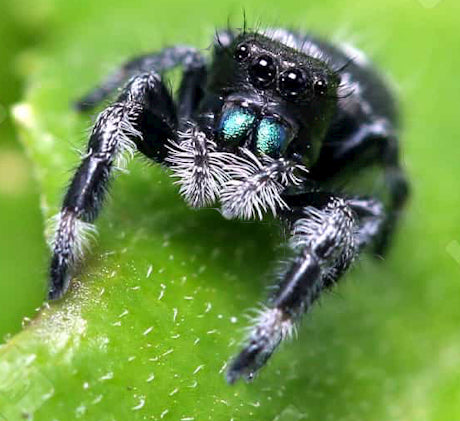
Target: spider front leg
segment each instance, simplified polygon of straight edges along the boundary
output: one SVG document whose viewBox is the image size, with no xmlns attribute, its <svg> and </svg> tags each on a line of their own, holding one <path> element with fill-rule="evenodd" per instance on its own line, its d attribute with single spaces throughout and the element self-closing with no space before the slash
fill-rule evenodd
<svg viewBox="0 0 460 421">
<path fill-rule="evenodd" d="M 308 311 L 324 290 L 332 286 L 349 267 L 361 249 L 374 240 L 380 229 L 384 214 L 382 204 L 372 199 L 346 199 L 320 192 L 314 192 L 302 195 L 310 206 L 294 209 L 286 216 L 292 225 L 292 234 L 290 245 L 296 256 L 290 261 L 281 276 L 278 287 L 266 306 L 259 313 L 251 330 L 245 347 L 232 362 L 227 373 L 227 381 L 232 384 L 241 377 L 251 380 L 259 369 L 264 365 L 283 340 L 291 336 L 304 313 Z"/>
<path fill-rule="evenodd" d="M 99 114 L 89 140 L 86 152 L 69 186 L 63 201 L 62 208 L 56 219 L 57 225 L 52 245 L 52 255 L 50 267 L 48 299 L 59 299 L 67 289 L 73 269 L 84 251 L 86 234 L 96 231 L 92 224 L 97 217 L 105 197 L 114 168 L 121 165 L 125 154 L 132 155 L 137 148 L 149 157 L 160 159 L 166 154 L 165 143 L 175 136 L 176 121 L 175 106 L 159 75 L 155 72 L 141 74 L 131 79 L 115 102 Z"/>
</svg>

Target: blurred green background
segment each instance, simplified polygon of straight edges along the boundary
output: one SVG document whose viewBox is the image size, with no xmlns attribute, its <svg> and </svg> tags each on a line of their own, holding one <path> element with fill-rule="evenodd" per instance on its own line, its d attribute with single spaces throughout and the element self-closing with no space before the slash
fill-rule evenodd
<svg viewBox="0 0 460 421">
<path fill-rule="evenodd" d="M 38 187 L 33 180 L 32 167 L 17 139 L 10 113 L 11 105 L 20 100 L 25 84 L 24 78 L 20 71 L 18 61 L 22 52 L 37 45 L 46 31 L 39 17 L 34 14 L 34 2 L 24 2 L 2 1 L 2 15 L 0 19 L 0 95 L 0 309 L 0 338 L 19 331 L 23 317 L 31 314 L 42 301 L 47 250 L 43 238 L 43 225 L 39 207 Z"/>
<path fill-rule="evenodd" d="M 72 45 L 71 63 L 61 63 L 70 69 L 92 67 L 88 75 L 68 75 L 82 80 L 82 93 L 91 86 L 94 74 L 102 75 L 129 56 L 166 44 L 187 43 L 206 48 L 215 28 L 226 25 L 229 17 L 235 26 L 241 26 L 243 8 L 251 26 L 277 25 L 310 29 L 329 37 L 353 42 L 367 52 L 394 81 L 399 90 L 404 116 L 403 157 L 412 181 L 413 197 L 395 248 L 387 263 L 397 278 L 374 287 L 376 295 L 386 288 L 395 288 L 384 296 L 399 313 L 388 315 L 388 328 L 400 332 L 401 352 L 408 350 L 406 365 L 418 368 L 408 401 L 414 399 L 420 410 L 410 410 L 418 419 L 443 419 L 448 414 L 456 414 L 451 419 L 460 418 L 460 284 L 459 167 L 460 147 L 457 111 L 460 85 L 457 73 L 460 68 L 460 3 L 456 0 L 393 0 L 376 2 L 328 0 L 301 3 L 292 0 L 239 2 L 183 1 L 158 2 L 150 1 L 124 2 L 120 0 L 70 3 L 56 0 L 3 0 L 0 21 L 0 174 L 0 337 L 18 332 L 23 317 L 32 315 L 44 296 L 46 277 L 47 251 L 43 240 L 38 187 L 33 180 L 32 166 L 17 139 L 9 111 L 12 104 L 19 102 L 33 80 L 36 66 L 45 58 Z M 424 405 L 427 395 L 436 399 L 436 410 L 425 411 Z M 366 288 L 362 275 L 359 284 L 348 287 L 347 292 Z M 417 341 L 417 351 L 412 350 L 411 341 Z"/>
</svg>

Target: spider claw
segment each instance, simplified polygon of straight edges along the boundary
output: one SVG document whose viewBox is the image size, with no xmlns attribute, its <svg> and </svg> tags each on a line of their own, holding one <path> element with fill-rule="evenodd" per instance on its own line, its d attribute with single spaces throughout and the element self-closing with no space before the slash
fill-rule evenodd
<svg viewBox="0 0 460 421">
<path fill-rule="evenodd" d="M 58 262 L 58 258 L 54 257 L 51 262 L 50 277 L 50 281 L 48 293 L 47 298 L 49 300 L 56 300 L 62 297 L 66 291 L 69 283 L 67 273 L 67 265 Z"/>
<path fill-rule="evenodd" d="M 291 336 L 294 329 L 294 325 L 293 320 L 280 309 L 263 307 L 258 313 L 254 319 L 254 325 L 250 330 L 247 344 L 231 363 L 226 376 L 228 383 L 232 384 L 236 382 L 240 377 L 244 377 L 246 381 L 250 382 L 254 379 L 258 371 L 264 366 L 283 340 Z"/>
<path fill-rule="evenodd" d="M 261 367 L 263 367 L 271 355 L 271 352 L 267 353 L 264 349 L 254 344 L 250 344 L 242 350 L 232 362 L 226 374 L 226 379 L 229 384 L 233 384 L 241 378 L 244 378 L 248 382 L 252 382 L 255 378 L 257 373 Z"/>
</svg>

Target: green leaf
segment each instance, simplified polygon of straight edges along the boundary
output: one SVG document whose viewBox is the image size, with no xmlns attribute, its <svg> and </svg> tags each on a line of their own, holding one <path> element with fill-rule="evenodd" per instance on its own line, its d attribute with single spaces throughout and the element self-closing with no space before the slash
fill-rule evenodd
<svg viewBox="0 0 460 421">
<path fill-rule="evenodd" d="M 344 21 L 351 20 L 357 34 L 364 28 L 370 32 L 368 45 L 384 43 L 376 58 L 381 67 L 391 69 L 398 78 L 412 81 L 414 62 L 432 66 L 429 72 L 418 66 L 416 86 L 403 94 L 408 124 L 404 135 L 405 149 L 416 194 L 391 256 L 381 266 L 364 257 L 347 279 L 307 317 L 297 340 L 283 347 L 253 384 L 226 385 L 222 370 L 242 339 L 246 312 L 264 298 L 264 286 L 271 284 L 270 271 L 277 256 L 280 237 L 275 225 L 224 221 L 214 209 L 191 211 L 183 203 L 167 172 L 138 160 L 129 165 L 130 174 L 116 177 L 111 196 L 98 222 L 100 237 L 64 300 L 44 306 L 29 325 L 0 349 L 0 418 L 10 421 L 19 419 L 50 420 L 88 419 L 95 420 L 312 420 L 453 419 L 460 414 L 458 309 L 460 304 L 458 198 L 445 193 L 457 191 L 450 172 L 457 171 L 458 143 L 452 129 L 453 113 L 458 111 L 449 89 L 432 84 L 434 78 L 451 81 L 449 70 L 459 68 L 459 59 L 451 55 L 450 66 L 443 64 L 444 55 L 436 50 L 438 26 L 457 34 L 452 10 L 441 2 L 428 18 L 422 4 L 393 2 L 394 14 L 386 15 L 386 5 L 355 2 L 351 19 L 349 2 L 328 1 L 299 12 L 297 1 L 287 1 L 277 22 L 303 26 L 307 16 L 312 28 L 334 30 L 330 17 L 332 9 Z M 66 2 L 39 0 L 32 14 L 25 6 L 16 6 L 16 13 L 33 19 L 38 28 L 48 28 L 47 35 L 35 49 L 23 53 L 18 63 L 29 84 L 23 100 L 13 111 L 22 141 L 35 166 L 44 217 L 48 218 L 58 211 L 64 188 L 84 146 L 91 117 L 74 113 L 69 104 L 125 58 L 180 41 L 207 47 L 215 25 L 225 24 L 227 11 L 203 1 L 161 6 L 143 0 L 134 7 L 115 0 Z M 442 223 L 430 224 L 438 209 L 444 210 Z M 421 19 L 429 19 L 422 33 L 417 29 Z M 279 3 L 260 2 L 260 7 L 280 7 Z M 431 145 L 442 138 L 444 147 Z M 458 34 L 450 46 L 458 46 Z M 427 62 L 426 50 L 434 56 Z M 446 157 L 446 147 L 455 152 Z"/>
</svg>

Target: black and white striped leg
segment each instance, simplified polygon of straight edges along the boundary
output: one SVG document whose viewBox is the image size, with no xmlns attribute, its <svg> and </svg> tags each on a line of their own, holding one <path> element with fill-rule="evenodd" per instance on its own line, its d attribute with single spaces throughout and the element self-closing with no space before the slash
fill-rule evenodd
<svg viewBox="0 0 460 421">
<path fill-rule="evenodd" d="M 158 155 L 167 139 L 173 137 L 175 120 L 174 105 L 158 74 L 150 73 L 140 75 L 132 79 L 123 90 L 117 101 L 100 113 L 91 134 L 86 152 L 69 186 L 63 202 L 61 211 L 56 218 L 56 230 L 52 245 L 52 255 L 50 267 L 48 299 L 58 299 L 66 292 L 73 269 L 84 251 L 87 235 L 95 232 L 92 222 L 96 219 L 104 199 L 114 168 L 122 165 L 126 155 L 131 156 L 137 148 L 150 157 Z"/>
<path fill-rule="evenodd" d="M 361 248 L 373 240 L 380 226 L 383 215 L 382 207 L 376 201 L 363 199 L 348 200 L 318 192 L 315 207 L 308 206 L 292 212 L 294 218 L 290 245 L 296 254 L 282 273 L 278 288 L 265 307 L 259 313 L 250 332 L 246 346 L 232 362 L 227 373 L 227 382 L 232 383 L 242 377 L 250 380 L 267 361 L 283 340 L 291 336 L 304 313 L 308 311 L 324 289 L 328 288 L 347 270 Z"/>
<path fill-rule="evenodd" d="M 138 57 L 133 59 L 126 63 L 119 69 L 109 76 L 96 88 L 75 103 L 78 110 L 84 111 L 91 109 L 101 102 L 106 99 L 129 79 L 141 73 L 149 72 L 154 70 L 160 74 L 173 68 L 178 66 L 182 66 L 185 73 L 189 72 L 193 72 L 198 68 L 200 72 L 205 68 L 206 63 L 204 57 L 196 48 L 182 45 L 179 45 L 166 48 L 158 52 Z"/>
</svg>

